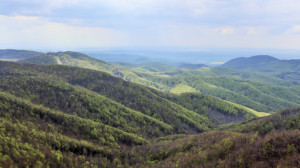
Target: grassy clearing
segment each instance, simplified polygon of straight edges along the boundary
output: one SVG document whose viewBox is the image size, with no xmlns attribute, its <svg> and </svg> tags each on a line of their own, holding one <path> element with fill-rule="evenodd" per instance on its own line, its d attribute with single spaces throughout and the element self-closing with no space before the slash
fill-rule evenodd
<svg viewBox="0 0 300 168">
<path fill-rule="evenodd" d="M 177 85 L 169 91 L 172 93 L 176 94 L 189 93 L 187 92 L 196 93 L 200 93 L 200 91 L 196 90 L 196 89 L 184 84 L 181 84 Z"/>
</svg>

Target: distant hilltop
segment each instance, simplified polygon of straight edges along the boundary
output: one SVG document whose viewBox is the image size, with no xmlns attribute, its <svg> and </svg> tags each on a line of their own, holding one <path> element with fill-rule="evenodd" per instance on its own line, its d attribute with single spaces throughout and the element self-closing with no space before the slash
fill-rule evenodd
<svg viewBox="0 0 300 168">
<path fill-rule="evenodd" d="M 231 60 L 222 65 L 221 67 L 234 69 L 246 71 L 257 72 L 268 74 L 282 79 L 299 80 L 300 78 L 300 59 L 285 60 L 281 60 L 271 56 L 267 55 L 256 55 L 258 56 L 246 57 L 242 57 L 234 59 Z"/>
</svg>

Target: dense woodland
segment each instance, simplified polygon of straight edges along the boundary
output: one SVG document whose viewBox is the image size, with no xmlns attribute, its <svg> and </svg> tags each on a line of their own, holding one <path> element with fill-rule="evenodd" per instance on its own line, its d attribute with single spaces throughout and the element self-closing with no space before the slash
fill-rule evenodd
<svg viewBox="0 0 300 168">
<path fill-rule="evenodd" d="M 287 77 L 297 73 L 297 66 L 292 63 L 286 65 L 282 68 L 276 68 L 280 63 L 270 67 L 281 73 L 277 75 L 272 75 L 231 69 L 227 68 L 227 64 L 222 67 L 213 68 L 203 65 L 198 65 L 188 64 L 176 66 L 166 65 L 159 63 L 150 62 L 141 64 L 117 63 L 107 63 L 80 53 L 70 52 L 47 53 L 38 55 L 32 54 L 32 57 L 26 57 L 17 61 L 38 64 L 60 64 L 85 68 L 107 72 L 114 76 L 122 78 L 127 81 L 137 83 L 164 91 L 179 94 L 189 92 L 206 94 L 215 96 L 225 100 L 233 102 L 261 112 L 266 112 L 270 113 L 278 111 L 288 107 L 300 105 L 299 103 L 300 97 L 294 93 L 295 88 L 292 87 L 298 84 L 297 80 L 291 79 Z M 264 61 L 264 56 L 259 57 L 253 62 Z M 279 76 L 286 73 L 285 78 Z M 241 64 L 246 64 L 242 60 Z M 299 88 L 295 89 L 299 92 Z"/>
<path fill-rule="evenodd" d="M 186 77 L 173 74 L 172 78 L 157 76 L 170 72 L 163 72 L 165 67 L 154 63 L 135 66 L 131 72 L 136 81 L 146 81 L 146 83 L 125 81 L 122 76 L 115 77 L 110 73 L 114 65 L 95 60 L 95 67 L 102 65 L 107 71 L 103 72 L 98 68 L 85 69 L 76 67 L 84 64 L 89 58 L 80 54 L 71 52 L 63 53 L 46 53 L 26 52 L 26 63 L 16 63 L 0 61 L 0 167 L 154 167 L 285 167 L 300 167 L 300 107 L 293 107 L 270 114 L 257 111 L 272 112 L 292 106 L 297 106 L 299 101 L 299 87 L 287 81 L 270 77 L 268 82 L 260 80 L 251 73 L 247 77 L 244 72 L 230 71 L 224 72 L 224 76 L 215 76 L 218 69 L 212 70 L 206 69 L 210 76 L 201 75 L 205 70 L 173 70 L 177 72 L 194 73 Z M 171 93 L 144 86 L 147 82 L 168 90 L 175 86 L 179 86 Z M 61 64 L 73 64 L 73 66 L 59 65 L 35 65 L 39 64 L 57 64 L 58 57 Z M 16 59 L 20 59 L 16 52 L 8 51 L 16 55 Z M 74 61 L 70 62 L 70 53 Z M 28 54 L 36 54 L 30 58 Z M 126 70 L 121 68 L 118 72 Z"/>
</svg>

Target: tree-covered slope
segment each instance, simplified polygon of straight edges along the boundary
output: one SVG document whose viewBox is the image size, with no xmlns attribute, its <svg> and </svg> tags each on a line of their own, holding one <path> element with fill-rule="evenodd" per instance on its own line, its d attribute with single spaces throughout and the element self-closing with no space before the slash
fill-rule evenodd
<svg viewBox="0 0 300 168">
<path fill-rule="evenodd" d="M 34 77 L 19 77 L 17 78 L 5 78 L 0 85 L 1 90 L 5 91 L 30 101 L 36 104 L 39 104 L 52 109 L 62 111 L 67 114 L 74 115 L 112 126 L 130 132 L 149 137 L 172 133 L 172 127 L 168 125 L 158 121 L 139 112 L 132 110 L 102 96 L 94 93 L 83 88 L 77 87 L 61 82 L 49 81 Z M 151 125 L 151 128 L 147 128 L 147 125 Z M 18 86 L 14 84 L 18 82 Z"/>
<path fill-rule="evenodd" d="M 60 63 L 58 58 L 54 56 L 51 55 L 45 56 L 45 54 L 42 54 L 32 57 L 17 61 L 20 62 L 28 63 L 41 64 L 50 64 L 48 65 L 54 64 L 58 64 Z"/>
<path fill-rule="evenodd" d="M 216 167 L 220 167 L 224 168 L 231 167 L 247 167 L 251 168 L 262 167 L 266 168 L 283 167 L 299 167 L 300 149 L 300 130 L 285 130 L 278 132 L 271 132 L 264 136 L 258 136 L 257 134 L 251 133 L 244 134 L 226 131 L 218 132 L 209 132 L 196 135 L 173 137 L 168 137 L 144 146 L 138 147 L 134 150 L 134 154 L 131 158 L 137 167 L 149 167 L 154 168 L 173 167 L 193 167 L 197 168 Z"/>
<path fill-rule="evenodd" d="M 132 71 L 127 68 L 126 67 L 115 64 L 109 63 L 104 62 L 104 61 L 93 58 L 81 53 L 69 51 L 65 52 L 57 52 L 43 53 L 37 56 L 32 56 L 32 57 L 20 60 L 18 62 L 28 63 L 41 64 L 47 64 L 51 65 L 55 64 L 73 66 L 90 69 L 106 72 L 114 76 L 133 82 L 156 88 L 160 88 L 163 86 L 159 86 L 159 84 L 154 83 L 143 78 L 142 78 Z M 145 64 L 146 65 L 141 65 L 145 68 L 150 67 L 149 65 Z M 157 66 L 161 66 L 163 65 L 159 65 Z"/>
<path fill-rule="evenodd" d="M 245 107 L 211 96 L 195 93 L 183 93 L 178 95 L 160 91 L 114 77 L 107 73 L 98 71 L 62 65 L 39 65 L 24 63 L 0 62 L 0 167 L 7 167 L 146 167 L 275 167 L 286 166 L 295 167 L 299 166 L 300 134 L 298 130 L 285 130 L 291 127 L 282 127 L 279 132 L 272 131 L 263 136 L 252 131 L 240 133 L 232 128 L 232 131 L 209 131 L 218 125 L 223 124 L 248 120 L 255 121 L 256 116 L 266 115 Z M 192 133 L 201 133 L 196 135 L 188 135 Z M 292 110 L 289 114 L 297 113 Z"/>
<path fill-rule="evenodd" d="M 12 59 L 13 60 L 17 60 L 29 58 L 35 56 L 42 54 L 42 53 L 34 51 L 24 50 L 5 49 L 4 50 L 0 50 L 0 59 L 4 59 L 8 60 Z"/>
<path fill-rule="evenodd" d="M 293 82 L 287 81 L 274 77 L 257 73 L 241 71 L 224 68 L 204 68 L 200 70 L 188 70 L 182 69 L 173 71 L 165 72 L 148 73 L 142 72 L 136 72 L 139 76 L 159 85 L 161 90 L 167 91 L 173 93 L 179 94 L 189 92 L 206 94 L 215 96 L 225 100 L 229 101 L 260 111 L 269 112 L 273 112 L 293 106 L 299 105 L 299 89 Z"/>
<path fill-rule="evenodd" d="M 285 131 L 284 128 L 279 132 L 271 132 L 264 136 L 253 133 L 244 134 L 226 131 L 220 132 L 209 132 L 196 135 L 178 135 L 159 138 L 151 141 L 150 142 L 134 134 L 127 133 L 118 129 L 87 119 L 83 119 L 77 116 L 67 114 L 38 105 L 4 92 L 0 92 L 0 153 L 1 157 L 0 161 L 0 165 L 4 167 L 16 166 L 21 167 L 25 166 L 38 167 L 138 167 L 240 167 L 261 167 L 292 166 L 296 167 L 299 165 L 300 135 L 300 131 Z M 293 109 L 290 113 L 294 113 Z"/>
<path fill-rule="evenodd" d="M 253 66 L 262 66 L 268 64 L 278 63 L 280 60 L 274 57 L 266 55 L 260 55 L 256 56 L 253 56 L 248 58 L 244 57 L 237 58 L 230 60 L 221 66 L 223 67 L 235 69 L 241 70 L 252 69 L 255 67 Z"/>
<path fill-rule="evenodd" d="M 160 63 L 154 62 L 148 62 L 136 64 L 133 63 L 119 62 L 114 63 L 114 64 L 129 68 L 134 68 L 134 69 L 139 71 L 160 72 L 168 71 L 172 70 L 176 70 L 177 68 L 176 66 L 168 65 Z"/>
<path fill-rule="evenodd" d="M 269 116 L 242 122 L 238 124 L 234 124 L 223 127 L 223 131 L 212 131 L 195 135 L 185 135 L 169 136 L 157 139 L 146 145 L 140 146 L 135 148 L 133 158 L 137 167 L 225 167 L 264 167 L 268 168 L 279 167 L 300 167 L 300 107 L 293 107 L 276 113 Z"/>
<path fill-rule="evenodd" d="M 245 80 L 252 80 L 257 81 L 266 82 L 282 86 L 288 86 L 293 85 L 293 82 L 288 81 L 278 78 L 274 77 L 264 74 L 252 72 L 244 71 L 220 67 L 210 68 L 212 67 L 205 67 L 201 69 L 192 70 L 184 69 L 179 69 L 172 71 L 154 73 L 150 74 L 155 76 L 174 77 L 189 77 L 194 76 L 192 77 L 199 76 L 215 76 L 232 77 Z"/>
<path fill-rule="evenodd" d="M 107 72 L 115 76 L 123 78 L 125 80 L 156 88 L 160 90 L 178 94 L 189 92 L 206 94 L 215 96 L 228 101 L 239 104 L 258 111 L 273 112 L 299 104 L 299 97 L 294 91 L 296 87 L 291 90 L 291 86 L 295 83 L 278 78 L 260 74 L 223 68 L 215 68 L 203 67 L 205 68 L 195 70 L 181 69 L 174 70 L 174 67 L 162 64 L 156 63 L 134 64 L 121 66 L 120 64 L 113 64 L 104 62 L 80 53 L 68 51 L 68 52 L 47 53 L 21 60 L 21 62 L 28 62 L 38 64 L 59 64 L 68 65 L 92 69 Z M 277 60 L 274 58 L 263 56 L 259 57 L 267 57 L 261 60 L 270 62 Z M 256 61 L 252 61 L 253 64 L 258 62 Z"/>
<path fill-rule="evenodd" d="M 113 164 L 115 157 L 119 157 L 121 148 L 120 145 L 135 145 L 147 143 L 147 140 L 134 134 L 127 133 L 118 129 L 88 119 L 84 119 L 77 116 L 66 114 L 60 111 L 54 110 L 38 105 L 33 104 L 27 100 L 19 98 L 4 92 L 0 92 L 0 165 L 4 167 L 24 167 L 28 166 L 33 167 L 77 167 L 97 165 L 101 167 L 106 167 Z"/>
<path fill-rule="evenodd" d="M 209 113 L 209 111 L 217 110 L 224 114 L 228 113 L 237 114 L 237 111 L 225 110 L 217 106 L 218 101 L 224 104 L 230 104 L 219 99 L 213 102 L 212 100 L 209 106 L 203 103 L 203 108 L 206 109 L 205 113 L 195 112 L 195 109 L 182 107 L 175 99 L 181 99 L 181 102 L 189 101 L 189 98 L 184 99 L 179 95 L 175 95 L 163 92 L 125 81 L 119 78 L 113 77 L 106 73 L 73 67 L 61 66 L 42 66 L 30 64 L 18 64 L 5 62 L 1 62 L 1 70 L 7 73 L 2 73 L 3 79 L 2 84 L 2 88 L 16 94 L 21 94 L 26 90 L 23 95 L 28 95 L 33 94 L 32 98 L 38 101 L 43 101 L 39 91 L 34 91 L 34 88 L 42 88 L 43 93 L 48 91 L 42 87 L 49 85 L 52 86 L 60 86 L 58 87 L 53 87 L 55 94 L 49 93 L 49 99 L 53 96 L 53 99 L 63 98 L 62 102 L 67 103 L 67 98 L 56 94 L 56 90 L 61 90 L 62 94 L 72 95 L 74 91 L 79 92 L 76 85 L 82 87 L 91 93 L 103 95 L 111 100 L 119 103 L 126 107 L 142 113 L 151 117 L 155 118 L 168 124 L 177 125 L 176 129 L 187 130 L 184 128 L 192 128 L 198 130 L 204 130 L 208 127 L 212 127 L 212 124 L 205 114 Z M 257 116 L 250 110 L 243 110 L 239 108 L 238 112 L 243 111 L 247 112 L 247 118 Z M 200 97 L 196 97 L 194 101 L 202 102 Z M 20 83 L 16 87 L 13 86 L 14 83 Z M 229 105 L 233 107 L 237 107 L 237 105 Z M 45 100 L 44 104 L 48 102 L 49 100 Z M 26 83 L 27 80 L 32 86 Z"/>
<path fill-rule="evenodd" d="M 257 132 L 261 135 L 264 135 L 272 131 L 288 130 L 299 129 L 300 127 L 300 108 L 298 107 L 293 107 L 281 111 L 276 113 L 269 116 L 258 119 L 254 119 L 237 124 L 232 125 L 228 125 L 228 129 L 244 133 L 253 132 Z"/>
<path fill-rule="evenodd" d="M 159 136 L 172 133 L 173 127 L 141 113 L 125 107 L 115 102 L 97 94 L 95 94 L 85 89 L 77 88 L 64 83 L 41 81 L 41 79 L 27 78 L 21 78 L 17 79 L 5 79 L 9 87 L 5 84 L 0 86 L 5 90 L 20 97 L 31 100 L 33 102 L 53 109 L 60 110 L 68 114 L 76 115 L 82 118 L 92 119 L 94 121 L 100 122 L 118 128 L 120 128 L 126 131 L 135 133 L 149 137 Z M 177 128 L 179 132 L 185 132 L 184 128 L 185 124 L 180 122 L 180 120 L 174 117 L 169 120 L 169 124 L 173 119 L 177 120 L 172 123 Z M 207 127 L 197 122 L 198 129 L 203 130 L 207 129 Z M 20 83 L 17 87 L 12 86 L 14 82 Z M 159 126 L 156 129 L 155 125 Z"/>
<path fill-rule="evenodd" d="M 253 57 L 244 58 L 244 57 L 231 60 L 222 65 L 222 67 L 230 68 L 235 69 L 247 71 L 258 72 L 270 75 L 278 78 L 297 83 L 299 83 L 300 77 L 300 60 L 296 59 L 294 60 L 280 60 L 270 56 L 251 56 Z"/>
<path fill-rule="evenodd" d="M 183 69 L 200 69 L 208 67 L 207 65 L 203 64 L 189 64 L 185 63 L 187 64 L 180 64 L 178 67 L 178 68 Z"/>
<path fill-rule="evenodd" d="M 242 79 L 237 77 L 223 76 L 207 76 L 193 75 L 168 77 L 154 76 L 144 74 L 143 77 L 144 77 L 153 82 L 158 83 L 164 86 L 164 90 L 175 93 L 180 94 L 187 92 L 200 93 L 215 96 L 228 101 L 243 105 L 252 109 L 259 111 L 270 112 L 274 112 L 286 108 L 293 106 L 299 105 L 300 99 L 298 92 L 299 88 L 295 86 L 282 86 L 273 83 L 255 80 Z"/>
<path fill-rule="evenodd" d="M 183 69 L 175 70 L 171 67 L 166 65 L 155 63 L 150 63 L 140 64 L 136 67 L 129 69 L 119 65 L 107 63 L 80 53 L 68 51 L 68 52 L 47 53 L 21 60 L 21 62 L 28 62 L 38 64 L 59 64 L 68 65 L 86 68 L 103 71 L 124 79 L 133 82 L 160 89 L 161 90 L 179 94 L 189 92 L 199 93 L 211 95 L 218 97 L 224 100 L 230 101 L 259 111 L 272 112 L 293 106 L 298 105 L 300 97 L 292 91 L 289 87 L 292 83 L 273 77 L 252 73 L 233 70 L 222 68 L 212 68 L 206 67 L 199 70 L 191 70 Z M 173 70 L 173 71 L 162 72 L 168 69 Z"/>
</svg>

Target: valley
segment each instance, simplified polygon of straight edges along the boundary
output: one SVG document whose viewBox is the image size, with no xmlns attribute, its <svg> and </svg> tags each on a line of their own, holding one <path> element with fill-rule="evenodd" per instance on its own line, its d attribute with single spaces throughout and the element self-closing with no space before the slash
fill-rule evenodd
<svg viewBox="0 0 300 168">
<path fill-rule="evenodd" d="M 137 64 L 123 63 L 109 63 L 75 52 L 42 53 L 31 51 L 17 51 L 10 50 L 0 56 L 0 122 L 0 166 L 5 167 L 91 167 L 247 167 L 263 167 L 286 166 L 296 167 L 300 165 L 299 158 L 300 145 L 299 141 L 300 113 L 299 107 L 300 101 L 300 87 L 293 81 L 276 77 L 265 73 L 243 71 L 219 67 L 210 67 L 202 65 L 191 65 L 185 64 L 178 67 L 154 62 Z"/>
</svg>

